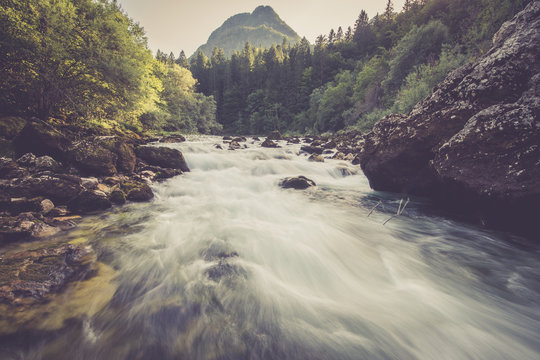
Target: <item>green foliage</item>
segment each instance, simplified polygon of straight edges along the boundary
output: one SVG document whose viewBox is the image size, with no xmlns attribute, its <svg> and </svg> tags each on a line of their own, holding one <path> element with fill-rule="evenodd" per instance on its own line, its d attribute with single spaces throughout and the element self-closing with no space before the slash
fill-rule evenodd
<svg viewBox="0 0 540 360">
<path fill-rule="evenodd" d="M 388 77 L 383 81 L 382 85 L 387 93 L 392 93 L 397 89 L 399 89 L 404 79 L 414 66 L 421 64 L 427 61 L 432 61 L 440 52 L 443 43 L 449 39 L 448 28 L 438 20 L 434 20 L 425 25 L 418 27 L 414 26 L 399 42 L 393 50 L 394 55 L 393 59 L 389 62 L 390 67 Z"/>
<path fill-rule="evenodd" d="M 444 79 L 449 72 L 462 65 L 466 60 L 466 56 L 458 51 L 452 51 L 448 49 L 443 49 L 438 62 L 434 65 L 426 64 L 420 65 L 406 76 L 405 83 L 400 90 L 393 106 L 393 112 L 407 113 L 420 101 L 430 94 L 435 86 Z"/>
<path fill-rule="evenodd" d="M 114 117 L 127 121 L 134 121 L 156 94 L 149 84 L 153 83 L 152 72 L 153 55 L 147 50 L 143 30 L 122 13 L 116 4 L 105 1 L 79 0 L 38 0 L 16 1 L 4 1 L 0 9 L 0 24 L 1 52 L 6 55 L 0 69 L 1 108 L 14 112 L 24 109 L 42 117 L 55 116 L 69 116 L 75 118 L 98 117 Z"/>
</svg>

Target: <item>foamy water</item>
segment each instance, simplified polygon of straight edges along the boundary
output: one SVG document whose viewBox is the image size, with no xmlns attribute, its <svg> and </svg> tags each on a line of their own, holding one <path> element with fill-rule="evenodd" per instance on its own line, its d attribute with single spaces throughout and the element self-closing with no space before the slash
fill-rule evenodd
<svg viewBox="0 0 540 360">
<path fill-rule="evenodd" d="M 520 240 L 468 226 L 422 212 L 422 206 L 414 198 L 401 215 L 382 225 L 398 209 L 400 196 L 373 192 L 358 167 L 340 161 L 308 162 L 306 156 L 298 156 L 299 144 L 269 150 L 247 142 L 249 148 L 235 151 L 219 150 L 213 146 L 222 139 L 200 136 L 185 143 L 169 145 L 182 150 L 192 172 L 155 185 L 156 199 L 150 204 L 132 204 L 106 215 L 87 220 L 80 226 L 102 261 L 116 270 L 116 292 L 108 304 L 94 315 L 69 321 L 63 329 L 35 334 L 9 343 L 9 358 L 85 359 L 401 359 L 540 359 L 540 249 L 521 244 Z M 285 190 L 277 186 L 281 178 L 302 175 L 316 181 L 317 187 L 303 191 Z M 370 213 L 379 200 L 381 204 Z"/>
</svg>

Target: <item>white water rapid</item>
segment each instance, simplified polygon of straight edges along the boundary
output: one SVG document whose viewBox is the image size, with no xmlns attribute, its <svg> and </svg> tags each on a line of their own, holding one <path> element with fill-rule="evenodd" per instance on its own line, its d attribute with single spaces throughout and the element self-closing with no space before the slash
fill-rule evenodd
<svg viewBox="0 0 540 360">
<path fill-rule="evenodd" d="M 399 208 L 399 195 L 373 192 L 359 168 L 343 161 L 308 162 L 306 156 L 297 155 L 300 145 L 284 145 L 279 149 L 266 149 L 248 139 L 248 148 L 234 151 L 215 149 L 221 138 L 195 137 L 184 143 L 168 145 L 182 151 L 192 172 L 154 185 L 156 198 L 149 204 L 130 204 L 112 212 L 84 220 L 79 229 L 64 240 L 74 242 L 81 233 L 98 254 L 99 261 L 115 271 L 109 282 L 116 287 L 107 303 L 89 315 L 75 317 L 54 331 L 30 331 L 24 339 L 16 338 L 9 343 L 9 358 L 40 359 L 316 359 L 531 360 L 540 359 L 540 248 L 513 237 L 475 228 L 428 213 L 418 200 L 412 199 L 401 215 L 383 224 Z M 278 185 L 281 178 L 302 175 L 314 180 L 317 186 L 303 191 L 282 189 Z M 96 308 L 99 296 L 92 293 L 82 300 L 82 307 Z"/>
</svg>

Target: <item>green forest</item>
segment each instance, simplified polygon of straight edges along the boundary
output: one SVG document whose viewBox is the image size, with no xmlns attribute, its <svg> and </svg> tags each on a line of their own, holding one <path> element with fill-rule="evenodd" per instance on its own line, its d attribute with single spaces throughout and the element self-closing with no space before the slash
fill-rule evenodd
<svg viewBox="0 0 540 360">
<path fill-rule="evenodd" d="M 228 58 L 220 47 L 207 55 L 200 51 L 188 60 L 182 51 L 179 56 L 158 51 L 155 58 L 148 48 L 144 29 L 131 19 L 114 0 L 1 0 L 0 5 L 0 115 L 36 116 L 94 127 L 202 133 L 264 134 L 273 129 L 296 134 L 334 132 L 346 129 L 369 130 L 374 122 L 390 112 L 407 112 L 422 99 L 453 69 L 481 55 L 489 48 L 492 36 L 501 24 L 523 8 L 530 0 L 407 0 L 403 9 L 394 9 L 392 1 L 388 0 L 385 12 L 370 18 L 362 9 L 355 24 L 330 30 L 327 35 L 320 35 L 312 45 L 304 38 L 294 45 L 285 41 L 268 49 L 256 48 L 246 43 L 244 49 Z"/>
</svg>

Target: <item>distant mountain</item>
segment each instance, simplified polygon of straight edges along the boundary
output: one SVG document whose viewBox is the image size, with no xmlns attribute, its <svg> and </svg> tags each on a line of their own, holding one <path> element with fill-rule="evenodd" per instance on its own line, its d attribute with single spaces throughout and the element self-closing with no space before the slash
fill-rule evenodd
<svg viewBox="0 0 540 360">
<path fill-rule="evenodd" d="M 254 47 L 262 46 L 264 48 L 268 48 L 275 44 L 281 44 L 285 37 L 292 44 L 300 41 L 300 37 L 290 26 L 286 24 L 270 6 L 259 6 L 251 13 L 243 13 L 235 15 L 226 20 L 220 27 L 212 32 L 206 44 L 200 46 L 194 54 L 201 50 L 208 56 L 212 56 L 212 52 L 215 47 L 223 48 L 227 57 L 230 57 L 234 51 L 242 51 L 247 40 Z"/>
</svg>

